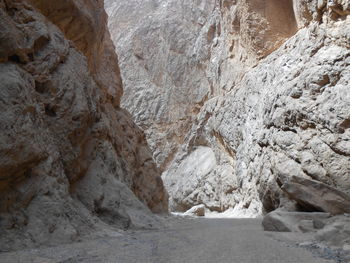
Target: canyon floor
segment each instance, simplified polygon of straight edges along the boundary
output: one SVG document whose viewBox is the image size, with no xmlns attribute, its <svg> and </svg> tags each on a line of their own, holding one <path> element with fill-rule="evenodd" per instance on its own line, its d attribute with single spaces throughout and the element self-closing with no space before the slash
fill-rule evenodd
<svg viewBox="0 0 350 263">
<path fill-rule="evenodd" d="M 312 245 L 307 248 L 298 246 L 297 243 L 308 238 L 302 234 L 264 232 L 261 226 L 261 219 L 214 219 L 170 217 L 165 221 L 166 227 L 156 230 L 143 230 L 129 231 L 123 234 L 87 241 L 47 248 L 34 249 L 0 254 L 0 263 L 31 263 L 65 263 L 84 262 L 95 263 L 99 262 L 108 263 L 117 263 L 148 262 L 157 263 L 182 262 L 191 263 L 199 262 L 204 263 L 223 262 L 246 263 L 316 263 L 347 262 L 337 251 L 327 250 L 312 250 Z"/>
</svg>

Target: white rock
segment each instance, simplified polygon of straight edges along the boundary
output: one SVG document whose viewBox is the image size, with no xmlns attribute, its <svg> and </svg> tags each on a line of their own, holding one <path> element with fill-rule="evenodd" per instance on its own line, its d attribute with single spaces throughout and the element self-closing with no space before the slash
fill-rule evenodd
<svg viewBox="0 0 350 263">
<path fill-rule="evenodd" d="M 184 213 L 184 215 L 189 216 L 205 216 L 205 206 L 203 205 L 198 205 L 196 206 L 195 206 L 190 209 Z"/>
</svg>

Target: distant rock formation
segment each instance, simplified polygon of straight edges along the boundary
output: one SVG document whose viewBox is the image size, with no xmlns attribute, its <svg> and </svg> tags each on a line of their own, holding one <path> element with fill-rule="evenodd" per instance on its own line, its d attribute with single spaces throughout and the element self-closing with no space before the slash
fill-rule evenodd
<svg viewBox="0 0 350 263">
<path fill-rule="evenodd" d="M 280 208 L 293 211 L 301 209 L 295 199 L 283 192 L 278 178 L 294 176 L 317 181 L 349 194 L 350 188 L 350 68 L 349 64 L 350 52 L 350 3 L 345 0 L 324 1 L 278 0 L 225 0 L 183 1 L 171 0 L 121 1 L 105 0 L 112 37 L 120 56 L 121 72 L 126 91 L 122 103 L 131 113 L 145 133 L 158 165 L 164 172 L 162 176 L 170 196 L 170 209 L 177 211 L 185 211 L 196 205 L 204 204 L 207 209 L 214 211 L 235 210 L 246 216 L 254 216 Z"/>
<path fill-rule="evenodd" d="M 157 222 L 147 206 L 154 212 L 167 212 L 167 196 L 157 167 L 154 162 L 143 133 L 133 122 L 129 113 L 119 107 L 122 89 L 117 57 L 107 29 L 107 19 L 102 0 L 64 0 L 60 1 L 42 0 L 0 0 L 0 168 L 0 252 L 33 246 L 48 245 L 78 240 L 85 236 L 93 236 L 103 229 L 151 226 Z"/>
</svg>

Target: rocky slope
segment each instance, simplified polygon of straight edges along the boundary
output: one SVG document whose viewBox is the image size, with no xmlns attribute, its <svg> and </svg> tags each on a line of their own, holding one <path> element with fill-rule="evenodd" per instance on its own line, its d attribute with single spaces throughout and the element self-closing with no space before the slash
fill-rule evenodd
<svg viewBox="0 0 350 263">
<path fill-rule="evenodd" d="M 300 177 L 330 186 L 348 196 L 350 187 L 350 93 L 349 89 L 350 73 L 350 22 L 348 1 L 251 0 L 183 1 L 121 1 L 105 0 L 110 19 L 109 26 L 120 57 L 121 71 L 126 90 L 122 103 L 133 115 L 136 121 L 145 131 L 158 165 L 164 171 L 163 178 L 170 195 L 170 209 L 183 212 L 196 205 L 203 204 L 211 211 L 230 211 L 239 215 L 254 216 L 282 207 L 287 210 L 321 210 L 315 205 L 305 205 L 300 199 L 285 192 L 284 186 L 291 176 Z"/>
<path fill-rule="evenodd" d="M 83 236 L 93 235 L 106 228 L 120 229 L 132 226 L 147 226 L 156 222 L 148 207 L 155 212 L 167 212 L 167 198 L 158 169 L 153 161 L 143 133 L 133 122 L 130 115 L 119 107 L 122 87 L 117 59 L 107 28 L 103 1 L 89 0 L 66 0 L 62 1 L 32 0 L 0 0 L 0 179 L 0 251 L 79 240 Z"/>
</svg>

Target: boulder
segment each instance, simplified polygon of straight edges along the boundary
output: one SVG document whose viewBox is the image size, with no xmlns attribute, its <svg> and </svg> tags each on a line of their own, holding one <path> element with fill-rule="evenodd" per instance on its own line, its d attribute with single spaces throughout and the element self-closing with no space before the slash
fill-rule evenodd
<svg viewBox="0 0 350 263">
<path fill-rule="evenodd" d="M 288 195 L 290 199 L 295 200 L 301 206 L 306 209 L 313 211 L 321 211 L 330 213 L 334 215 L 346 213 L 350 213 L 350 196 L 347 194 L 337 189 L 318 181 L 308 179 L 296 176 L 290 176 L 284 183 L 281 188 Z"/>
<path fill-rule="evenodd" d="M 193 216 L 205 216 L 205 206 L 203 205 L 199 205 L 195 206 L 185 212 L 184 215 Z"/>
<path fill-rule="evenodd" d="M 350 240 L 350 218 L 349 214 L 334 216 L 328 213 L 318 212 L 291 212 L 283 211 L 278 209 L 266 215 L 262 222 L 263 227 L 265 231 L 311 233 L 312 243 L 316 243 L 318 247 L 322 247 L 326 246 L 341 249 L 347 251 Z"/>
<path fill-rule="evenodd" d="M 275 210 L 265 216 L 262 222 L 265 231 L 290 232 L 314 232 L 324 227 L 326 218 L 327 220 L 330 216 L 330 213 L 312 212 L 290 212 Z"/>
</svg>

